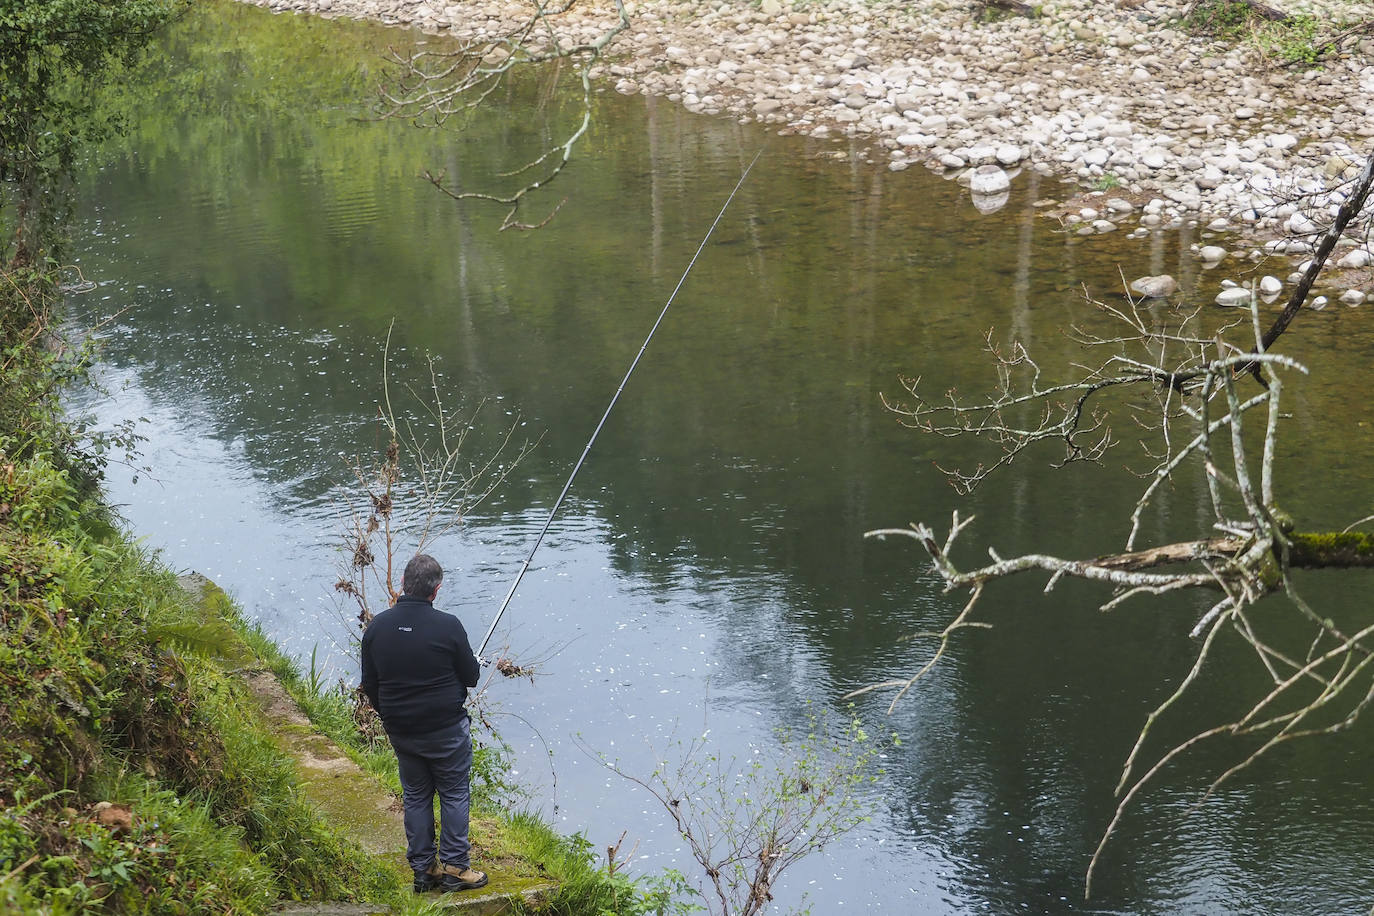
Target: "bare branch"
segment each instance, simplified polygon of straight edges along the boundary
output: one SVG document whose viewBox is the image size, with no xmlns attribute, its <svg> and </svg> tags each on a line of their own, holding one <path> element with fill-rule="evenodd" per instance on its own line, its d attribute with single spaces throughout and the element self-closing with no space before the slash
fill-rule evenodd
<svg viewBox="0 0 1374 916">
<path fill-rule="evenodd" d="M 398 416 L 391 394 L 390 330 L 383 347 L 382 402 L 377 413 L 382 455 L 369 461 L 359 457 L 344 460 L 353 477 L 353 488 L 340 494 L 339 505 L 344 553 L 335 590 L 357 606 L 359 623 L 365 628 L 378 608 L 370 586 L 379 586 L 378 600 L 393 604 L 399 593 L 396 573 L 408 557 L 461 524 L 469 512 L 496 489 L 536 444 L 528 441 L 515 444 L 516 433 L 522 424 L 519 415 L 510 422 L 498 443 L 479 462 L 468 463 L 465 449 L 470 429 L 477 427 L 484 402 L 469 413 L 455 416 L 447 407 L 433 362 L 429 362 L 429 387 L 423 396 L 406 386 L 432 429 L 422 436 L 413 417 Z M 403 478 L 411 484 L 407 491 L 397 491 Z"/>
<path fill-rule="evenodd" d="M 951 390 L 941 399 L 926 399 L 917 380 L 902 380 L 911 404 L 886 403 L 904 424 L 936 435 L 996 444 L 1001 454 L 969 471 L 943 469 L 956 489 L 964 494 L 1037 443 L 1057 440 L 1065 449 L 1062 462 L 1098 459 L 1114 442 L 1112 414 L 1124 412 L 1142 431 L 1139 451 L 1152 462 L 1130 515 L 1124 552 L 1085 560 L 1035 552 L 1006 558 L 989 548 L 990 564 L 960 569 L 951 554 L 970 524 L 956 511 L 943 542 L 926 523 L 869 531 L 867 537 L 902 536 L 920 542 L 947 591 L 967 590 L 967 601 L 941 632 L 933 656 L 921 660 L 911 678 L 890 678 L 852 694 L 891 688 L 899 700 L 945 655 L 958 629 L 992 624 L 970 619 L 986 583 L 1036 570 L 1047 573 L 1046 593 L 1066 577 L 1106 583 L 1112 589 L 1099 606 L 1105 612 L 1137 598 L 1199 588 L 1221 593 L 1191 625 L 1190 636 L 1201 639 L 1189 671 L 1145 719 L 1126 758 L 1116 790 L 1120 800 L 1088 865 L 1087 892 L 1102 854 L 1130 805 L 1163 769 L 1208 737 L 1259 738 L 1201 794 L 1198 803 L 1276 746 L 1299 738 L 1332 734 L 1350 728 L 1374 701 L 1374 625 L 1349 633 L 1310 607 L 1296 591 L 1289 573 L 1293 568 L 1374 567 L 1374 535 L 1354 531 L 1367 517 L 1339 532 L 1298 532 L 1277 503 L 1276 469 L 1285 369 L 1307 374 L 1305 365 L 1272 349 L 1339 238 L 1359 214 L 1374 182 L 1373 155 L 1325 234 L 1302 285 L 1273 329 L 1262 333 L 1257 299 L 1252 293 L 1245 321 L 1206 331 L 1200 307 L 1171 327 L 1156 327 L 1128 294 L 1123 303 L 1093 303 L 1122 330 L 1120 335 L 1074 329 L 1070 337 L 1088 350 L 1108 349 L 1097 361 L 1074 365 L 1069 382 L 1044 385 L 1041 368 L 1018 341 L 1005 350 L 986 337 L 997 384 L 985 398 L 961 399 Z M 1243 640 L 1272 686 L 1237 719 L 1205 729 L 1155 755 L 1147 748 L 1160 720 L 1203 682 L 1201 673 L 1227 635 Z M 1146 511 L 1162 488 L 1187 469 L 1202 473 L 1211 512 L 1197 538 L 1139 548 Z M 1277 626 L 1269 636 L 1270 609 L 1262 616 L 1249 610 L 1268 596 L 1281 596 L 1312 635 L 1292 645 L 1292 626 Z M 1236 328 L 1250 337 L 1244 346 L 1226 338 Z M 1262 387 L 1253 395 L 1239 391 L 1249 377 Z M 1254 441 L 1263 428 L 1256 469 Z M 1244 422 L 1263 410 L 1263 424 Z"/>
<path fill-rule="evenodd" d="M 448 182 L 446 172 L 424 171 L 423 177 L 454 200 L 486 200 L 507 207 L 500 229 L 532 230 L 547 225 L 566 200 L 555 203 L 543 217 L 530 223 L 519 218 L 525 199 L 554 181 L 571 159 L 573 149 L 590 128 L 592 107 L 591 71 L 617 37 L 631 25 L 623 0 L 614 1 L 614 20 L 600 25 L 591 35 L 568 21 L 576 0 L 550 3 L 532 0 L 525 16 L 496 34 L 479 41 L 462 42 L 450 50 L 425 49 L 405 56 L 393 49 L 388 60 L 393 70 L 391 84 L 380 88 L 380 117 L 406 119 L 419 126 L 445 127 L 453 117 L 482 105 L 516 69 L 571 62 L 577 69 L 582 88 L 582 113 L 579 122 L 567 135 L 503 177 L 513 177 L 532 171 L 536 176 L 508 192 L 455 190 Z"/>
</svg>

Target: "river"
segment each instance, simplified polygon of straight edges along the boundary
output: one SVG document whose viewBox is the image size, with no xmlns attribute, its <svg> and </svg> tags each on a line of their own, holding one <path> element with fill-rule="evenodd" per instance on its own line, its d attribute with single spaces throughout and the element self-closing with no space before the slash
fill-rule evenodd
<svg viewBox="0 0 1374 916">
<path fill-rule="evenodd" d="M 1218 281 L 1187 254 L 1197 229 L 1140 239 L 1066 234 L 1033 204 L 1067 193 L 1047 179 L 1022 174 L 1005 209 L 983 216 L 959 186 L 918 169 L 892 174 L 841 143 L 782 137 L 645 98 L 598 94 L 592 132 L 534 210 L 567 201 L 543 230 L 498 233 L 501 207 L 445 198 L 417 176 L 441 168 L 464 189 L 492 188 L 576 118 L 576 95 L 522 80 L 454 129 L 438 133 L 366 118 L 386 47 L 418 40 L 414 33 L 209 2 L 198 4 L 118 92 L 130 125 L 86 169 L 73 261 L 97 289 L 73 300 L 83 317 L 106 315 L 103 396 L 84 399 L 105 424 L 143 417 L 145 471 L 112 465 L 109 492 L 132 528 L 175 567 L 197 569 L 221 584 L 290 652 L 335 678 L 355 679 L 353 612 L 335 595 L 348 456 L 376 457 L 383 343 L 391 326 L 395 392 L 426 383 L 425 356 L 435 356 L 442 386 L 478 417 L 468 446 L 476 461 L 509 426 L 537 446 L 493 496 L 432 548 L 448 571 L 442 604 L 480 636 L 643 336 L 747 161 L 764 153 L 706 250 L 608 424 L 497 634 L 518 658 L 540 660 L 537 677 L 493 684 L 494 717 L 533 808 L 603 848 L 626 831 L 639 870 L 694 867 L 663 810 L 595 759 L 597 754 L 644 776 L 678 737 L 709 733 L 710 749 L 728 759 L 773 759 L 779 726 L 843 715 L 849 690 L 914 672 L 931 645 L 905 636 L 942 626 L 961 598 L 943 594 L 914 544 L 863 540 L 864 530 L 976 513 L 970 543 L 1089 556 L 1123 540 L 1136 488 L 1120 454 L 1097 466 L 1050 469 L 1055 453 L 1027 456 L 962 503 L 934 465 L 971 459 L 964 442 L 923 438 L 883 408 L 904 375 L 972 394 L 995 381 L 982 339 L 1026 341 L 1050 374 L 1083 357 L 1063 334 L 1072 323 L 1106 329 L 1082 292 L 1113 296 L 1124 277 L 1171 272 L 1190 296 L 1210 300 Z M 1367 843 L 1374 825 L 1370 730 L 1280 750 L 1190 813 L 1208 779 L 1247 751 L 1223 742 L 1182 760 L 1127 815 L 1084 902 L 1083 871 L 1113 809 L 1112 787 L 1144 717 L 1188 670 L 1201 598 L 1143 601 L 1099 615 L 1100 591 L 1070 582 L 1042 596 L 1040 580 L 1001 584 L 983 600 L 994 629 L 969 631 L 889 716 L 890 693 L 863 696 L 857 710 L 884 745 L 881 776 L 863 792 L 872 819 L 785 874 L 778 902 L 830 913 L 1366 913 L 1374 895 Z M 1318 370 L 1295 385 L 1281 483 L 1302 523 L 1340 526 L 1373 510 L 1371 404 L 1340 386 L 1367 367 L 1374 336 L 1363 310 L 1328 309 L 1296 324 L 1289 350 Z M 1229 651 L 1159 738 L 1178 740 L 1262 687 L 1262 670 L 1239 650 Z M 1188 476 L 1160 499 L 1150 534 L 1186 537 L 1206 513 L 1197 480 Z M 1336 613 L 1367 613 L 1368 575 L 1311 577 L 1309 597 Z"/>
</svg>

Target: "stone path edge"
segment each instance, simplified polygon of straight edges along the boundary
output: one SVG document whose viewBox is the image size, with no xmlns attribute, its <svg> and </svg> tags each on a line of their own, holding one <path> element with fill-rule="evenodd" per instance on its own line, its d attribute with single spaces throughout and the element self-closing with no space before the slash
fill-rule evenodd
<svg viewBox="0 0 1374 916">
<path fill-rule="evenodd" d="M 388 790 L 355 763 L 337 744 L 317 730 L 273 673 L 260 663 L 245 644 L 238 649 L 238 673 L 278 746 L 294 761 L 302 793 L 328 822 L 367 853 L 394 870 L 404 885 L 409 883 L 410 873 L 405 864 L 405 841 L 401 805 Z M 427 898 L 442 908 L 471 916 L 492 916 L 512 912 L 537 912 L 557 887 L 547 881 L 504 872 L 500 867 L 483 863 L 491 882 L 481 894 L 463 893 Z M 209 579 L 195 572 L 179 577 L 182 587 L 203 615 L 221 617 L 229 597 Z M 384 905 L 319 902 L 286 905 L 277 912 L 286 916 L 362 916 L 389 911 Z"/>
</svg>

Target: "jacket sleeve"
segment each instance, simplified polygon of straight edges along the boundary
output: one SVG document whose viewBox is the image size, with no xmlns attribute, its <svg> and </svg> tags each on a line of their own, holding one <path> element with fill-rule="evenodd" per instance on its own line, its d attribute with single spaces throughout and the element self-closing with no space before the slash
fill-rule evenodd
<svg viewBox="0 0 1374 916">
<path fill-rule="evenodd" d="M 378 692 L 379 683 L 376 668 L 372 658 L 370 631 L 365 632 L 361 641 L 361 687 L 375 711 L 380 711 Z"/>
<path fill-rule="evenodd" d="M 476 688 L 480 675 L 480 666 L 472 649 L 467 634 L 461 623 L 457 622 L 456 646 L 454 656 L 454 669 L 460 683 L 469 688 Z"/>
</svg>

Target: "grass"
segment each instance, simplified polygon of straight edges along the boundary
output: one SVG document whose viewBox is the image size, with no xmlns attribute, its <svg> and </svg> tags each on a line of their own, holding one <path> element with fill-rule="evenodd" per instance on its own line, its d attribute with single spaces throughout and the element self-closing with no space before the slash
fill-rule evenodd
<svg viewBox="0 0 1374 916">
<path fill-rule="evenodd" d="M 8 912 L 75 912 L 93 908 L 128 913 L 263 912 L 278 899 L 326 900 L 386 897 L 396 881 L 336 833 L 299 796 L 291 767 L 251 712 L 240 682 L 225 670 L 242 662 L 246 646 L 221 618 L 197 618 L 173 575 L 116 530 L 100 502 L 71 481 L 71 472 L 37 449 L 20 459 L 0 449 L 0 876 L 0 908 Z M 100 801 L 129 807 L 130 823 L 111 827 L 99 821 Z"/>
</svg>

